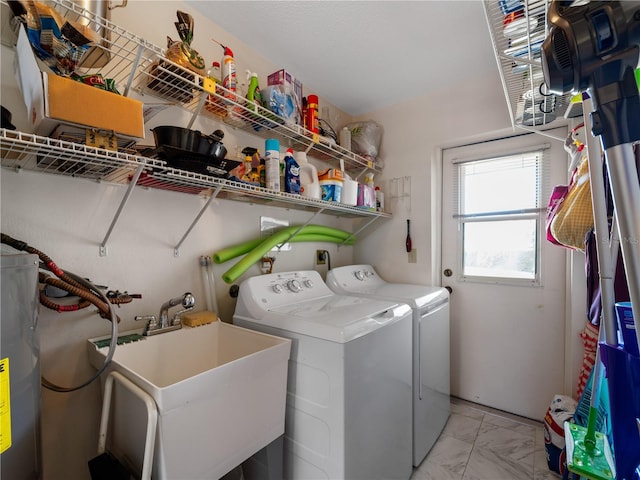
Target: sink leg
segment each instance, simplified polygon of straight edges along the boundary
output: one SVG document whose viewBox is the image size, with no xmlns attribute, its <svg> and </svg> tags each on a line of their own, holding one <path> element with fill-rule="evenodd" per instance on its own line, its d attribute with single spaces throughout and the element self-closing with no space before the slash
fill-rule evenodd
<svg viewBox="0 0 640 480">
<path fill-rule="evenodd" d="M 242 466 L 243 480 L 283 480 L 284 476 L 283 471 L 283 463 L 284 459 L 283 454 L 284 436 L 282 435 L 273 441 L 244 462 Z"/>
<path fill-rule="evenodd" d="M 283 440 L 284 436 L 282 435 L 265 447 L 267 456 L 267 460 L 268 480 L 281 480 L 284 478 L 283 471 Z"/>
</svg>

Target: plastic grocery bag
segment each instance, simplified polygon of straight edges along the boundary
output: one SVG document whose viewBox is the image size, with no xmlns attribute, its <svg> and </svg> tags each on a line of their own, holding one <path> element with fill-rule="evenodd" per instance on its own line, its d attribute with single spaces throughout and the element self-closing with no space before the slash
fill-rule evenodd
<svg viewBox="0 0 640 480">
<path fill-rule="evenodd" d="M 378 167 L 383 167 L 378 157 L 382 134 L 382 128 L 374 121 L 369 121 L 355 122 L 345 125 L 351 133 L 351 149 L 353 152 L 370 159 L 376 163 Z"/>
</svg>

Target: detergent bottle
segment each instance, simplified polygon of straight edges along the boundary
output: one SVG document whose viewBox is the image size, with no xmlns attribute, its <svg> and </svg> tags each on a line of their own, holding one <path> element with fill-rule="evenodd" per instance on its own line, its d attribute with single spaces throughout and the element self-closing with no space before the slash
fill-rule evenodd
<svg viewBox="0 0 640 480">
<path fill-rule="evenodd" d="M 300 194 L 300 167 L 293 155 L 293 149 L 290 148 L 286 150 L 285 159 L 284 192 L 295 194 Z"/>
<path fill-rule="evenodd" d="M 321 190 L 319 182 L 318 173 L 316 167 L 308 162 L 306 152 L 302 151 L 294 152 L 294 157 L 299 166 L 300 184 L 300 192 L 302 196 L 315 199 L 321 199 Z"/>
</svg>

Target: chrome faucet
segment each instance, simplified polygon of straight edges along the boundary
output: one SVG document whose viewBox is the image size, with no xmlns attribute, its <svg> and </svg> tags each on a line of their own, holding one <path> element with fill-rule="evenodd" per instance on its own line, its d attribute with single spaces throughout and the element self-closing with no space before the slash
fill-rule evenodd
<svg viewBox="0 0 640 480">
<path fill-rule="evenodd" d="M 195 298 L 190 292 L 186 292 L 184 295 L 171 299 L 163 304 L 160 309 L 158 320 L 159 324 L 158 327 L 162 329 L 167 327 L 172 326 L 168 320 L 168 310 L 172 307 L 181 304 L 187 310 L 192 308 L 195 304 Z"/>
<path fill-rule="evenodd" d="M 139 321 L 143 320 L 147 321 L 142 335 L 148 336 L 179 329 L 182 327 L 181 319 L 181 315 L 187 311 L 191 310 L 195 304 L 195 297 L 189 291 L 181 296 L 173 298 L 162 304 L 158 318 L 153 315 L 141 316 L 136 316 L 134 320 Z M 171 322 L 168 320 L 168 312 L 170 308 L 181 304 L 183 309 L 175 314 Z"/>
</svg>

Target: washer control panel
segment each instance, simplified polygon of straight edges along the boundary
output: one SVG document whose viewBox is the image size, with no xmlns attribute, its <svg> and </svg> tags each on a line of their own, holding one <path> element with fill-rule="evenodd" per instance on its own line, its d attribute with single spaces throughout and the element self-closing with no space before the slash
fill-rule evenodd
<svg viewBox="0 0 640 480">
<path fill-rule="evenodd" d="M 324 282 L 317 271 L 301 271 L 295 272 L 278 273 L 253 277 L 247 280 L 247 287 L 241 287 L 241 293 L 250 292 L 253 301 L 265 308 L 290 304 L 334 294 Z"/>
</svg>

